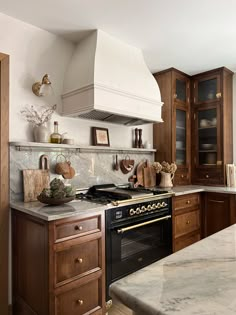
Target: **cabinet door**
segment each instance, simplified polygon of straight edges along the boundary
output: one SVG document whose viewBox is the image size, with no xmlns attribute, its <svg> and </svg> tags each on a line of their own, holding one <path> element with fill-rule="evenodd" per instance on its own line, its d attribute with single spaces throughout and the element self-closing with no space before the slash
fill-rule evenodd
<svg viewBox="0 0 236 315">
<path fill-rule="evenodd" d="M 221 74 L 217 73 L 212 75 L 205 75 L 194 80 L 193 86 L 194 92 L 194 104 L 209 103 L 214 102 L 220 99 L 221 98 L 220 83 L 220 75 Z"/>
<path fill-rule="evenodd" d="M 220 104 L 215 103 L 211 105 L 206 106 L 202 106 L 196 107 L 194 111 L 193 134 L 193 158 L 194 172 L 193 177 L 197 177 L 197 178 L 207 182 L 207 181 L 211 181 L 216 184 L 221 184 L 223 179 L 222 176 L 223 165 L 222 156 L 222 143 L 220 113 Z"/>
<path fill-rule="evenodd" d="M 205 206 L 205 236 L 208 236 L 221 230 L 229 226 L 230 224 L 230 204 L 229 195 L 223 194 L 211 193 L 207 193 L 206 195 Z"/>
<path fill-rule="evenodd" d="M 173 97 L 174 99 L 174 103 L 177 104 L 187 107 L 189 106 L 190 90 L 190 82 L 189 78 L 177 72 L 173 72 L 173 89 L 174 93 Z"/>
<path fill-rule="evenodd" d="M 173 159 L 176 163 L 178 168 L 176 174 L 175 184 L 188 184 L 190 179 L 189 171 L 190 157 L 190 136 L 189 115 L 189 111 L 182 107 L 178 107 L 174 106 L 175 110 L 174 115 L 175 124 L 175 128 L 173 131 L 173 140 L 174 138 L 173 147 Z"/>
</svg>

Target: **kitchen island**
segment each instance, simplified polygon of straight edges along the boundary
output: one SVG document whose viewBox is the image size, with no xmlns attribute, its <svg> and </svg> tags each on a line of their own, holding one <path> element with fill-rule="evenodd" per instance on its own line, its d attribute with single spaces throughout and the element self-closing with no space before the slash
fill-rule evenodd
<svg viewBox="0 0 236 315">
<path fill-rule="evenodd" d="M 170 315 L 174 314 L 189 315 L 220 315 L 224 314 L 231 315 L 236 314 L 236 301 L 235 297 L 236 291 L 236 225 L 233 225 L 221 231 L 167 257 L 140 270 L 114 283 L 110 287 L 110 293 L 113 298 L 119 301 L 139 315 Z"/>
</svg>

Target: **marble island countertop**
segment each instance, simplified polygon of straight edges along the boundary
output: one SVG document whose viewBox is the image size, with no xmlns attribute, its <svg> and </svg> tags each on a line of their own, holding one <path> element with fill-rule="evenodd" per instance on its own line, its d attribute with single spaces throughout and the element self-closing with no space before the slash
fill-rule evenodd
<svg viewBox="0 0 236 315">
<path fill-rule="evenodd" d="M 175 315 L 179 314 L 184 315 L 236 315 L 236 301 L 235 297 L 236 291 L 236 224 L 225 229 L 167 257 L 140 270 L 114 283 L 110 287 L 110 293 L 113 298 L 118 300 L 139 315 Z"/>
<path fill-rule="evenodd" d="M 107 207 L 104 205 L 93 203 L 88 201 L 80 200 L 74 200 L 65 204 L 54 206 L 49 206 L 36 201 L 34 202 L 29 202 L 25 203 L 21 201 L 15 201 L 10 203 L 11 209 L 15 209 L 34 216 L 40 218 L 44 220 L 49 221 L 65 218 L 77 215 L 89 214 L 89 212 L 94 211 L 104 211 Z"/>
</svg>

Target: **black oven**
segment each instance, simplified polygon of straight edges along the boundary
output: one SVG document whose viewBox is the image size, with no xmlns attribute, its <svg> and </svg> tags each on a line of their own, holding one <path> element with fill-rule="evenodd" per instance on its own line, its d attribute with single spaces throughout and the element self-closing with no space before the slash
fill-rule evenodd
<svg viewBox="0 0 236 315">
<path fill-rule="evenodd" d="M 171 198 L 163 198 L 161 199 L 148 201 L 131 205 L 121 206 L 106 211 L 106 273 L 107 301 L 109 298 L 109 285 L 113 282 L 139 269 L 172 253 L 172 230 L 171 207 Z"/>
</svg>

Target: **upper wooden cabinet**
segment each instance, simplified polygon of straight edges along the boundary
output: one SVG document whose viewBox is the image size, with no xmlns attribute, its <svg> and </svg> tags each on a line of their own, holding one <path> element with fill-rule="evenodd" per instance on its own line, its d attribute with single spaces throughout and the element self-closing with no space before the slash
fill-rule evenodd
<svg viewBox="0 0 236 315">
<path fill-rule="evenodd" d="M 174 180 L 175 184 L 190 184 L 190 80 L 187 75 L 173 68 L 153 74 L 158 84 L 160 89 L 162 100 L 164 104 L 162 108 L 162 117 L 164 122 L 159 124 L 154 124 L 154 131 L 153 135 L 154 139 L 154 146 L 157 150 L 156 156 L 156 160 L 161 162 L 165 160 L 166 161 L 171 162 L 175 161 L 178 167 Z"/>
<path fill-rule="evenodd" d="M 198 184 L 215 185 L 226 185 L 225 164 L 232 163 L 233 157 L 232 132 L 232 77 L 233 73 L 229 70 L 225 68 L 220 68 L 197 75 L 192 78 L 192 121 L 192 178 L 192 183 Z"/>
</svg>

